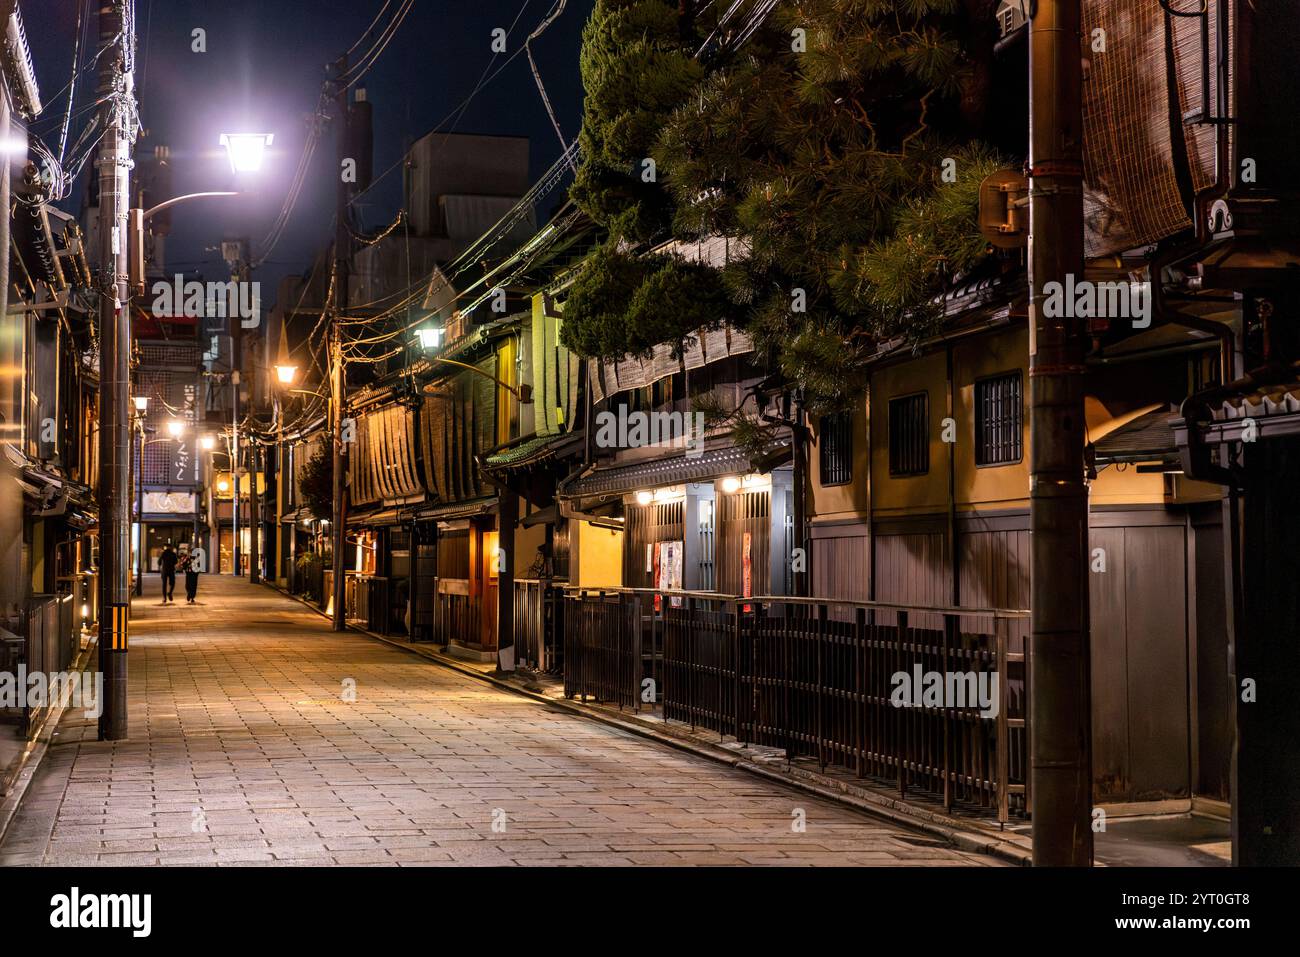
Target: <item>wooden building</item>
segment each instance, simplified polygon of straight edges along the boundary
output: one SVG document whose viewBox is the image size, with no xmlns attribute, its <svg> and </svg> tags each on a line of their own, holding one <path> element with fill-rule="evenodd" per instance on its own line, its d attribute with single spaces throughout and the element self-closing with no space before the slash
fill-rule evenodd
<svg viewBox="0 0 1300 957">
<path fill-rule="evenodd" d="M 1006 280 L 985 280 L 948 297 L 949 331 L 919 347 L 882 348 L 872 364 L 868 394 L 854 410 L 814 422 L 810 531 L 813 592 L 816 596 L 938 606 L 1027 608 L 1029 604 L 1029 518 L 1028 346 L 1023 287 L 1013 276 Z M 1185 477 L 1169 461 L 1174 446 L 1167 421 L 1216 353 L 1216 340 L 1184 330 L 1182 339 L 1153 351 L 1133 341 L 1101 350 L 1092 358 L 1085 409 L 1092 462 L 1090 492 L 1094 761 L 1097 800 L 1109 804 L 1202 797 L 1226 801 L 1227 752 L 1221 721 L 1197 721 L 1198 705 L 1221 709 L 1226 687 L 1220 490 Z M 1014 637 L 1023 649 L 1028 622 L 1019 622 Z"/>
</svg>

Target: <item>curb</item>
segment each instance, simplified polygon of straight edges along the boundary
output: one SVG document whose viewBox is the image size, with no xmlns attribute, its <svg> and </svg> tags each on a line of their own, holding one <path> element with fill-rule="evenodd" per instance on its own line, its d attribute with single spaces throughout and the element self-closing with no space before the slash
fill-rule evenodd
<svg viewBox="0 0 1300 957">
<path fill-rule="evenodd" d="M 729 751 L 655 728 L 635 719 L 619 716 L 598 706 L 582 705 L 525 689 L 514 683 L 465 665 L 455 660 L 350 624 L 349 631 L 421 658 L 432 663 L 537 702 L 656 742 L 850 807 L 914 831 L 919 831 L 939 837 L 960 850 L 988 855 L 1014 865 L 1030 866 L 1033 859 L 1029 850 L 992 834 L 975 832 L 942 814 L 918 808 L 905 802 L 885 797 L 867 789 L 830 781 L 802 768 L 777 769 Z M 262 582 L 269 588 L 300 603 L 323 617 L 328 617 L 319 607 L 272 584 Z"/>
</svg>

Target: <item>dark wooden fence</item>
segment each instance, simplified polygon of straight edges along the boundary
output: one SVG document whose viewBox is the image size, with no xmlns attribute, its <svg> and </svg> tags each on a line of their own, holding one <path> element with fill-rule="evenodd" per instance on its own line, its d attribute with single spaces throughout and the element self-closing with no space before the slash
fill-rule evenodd
<svg viewBox="0 0 1300 957">
<path fill-rule="evenodd" d="M 1001 822 L 1028 810 L 1027 666 L 1022 639 L 1013 636 L 1013 622 L 1027 618 L 1027 611 L 840 602 L 768 596 L 751 598 L 696 592 L 665 592 L 648 589 L 569 590 L 564 602 L 565 694 L 638 709 L 662 706 L 663 718 L 713 730 L 743 742 L 783 749 L 789 757 L 806 756 L 893 784 L 902 796 L 911 788 L 941 798 L 947 808 L 959 805 L 994 813 Z"/>
<path fill-rule="evenodd" d="M 563 639 L 561 630 L 562 592 L 550 580 L 528 579 L 516 579 L 514 583 L 514 638 L 518 664 L 539 671 L 555 674 L 561 674 L 563 656 Z"/>
<path fill-rule="evenodd" d="M 476 640 L 481 633 L 481 596 L 470 594 L 469 581 L 462 579 L 439 578 L 436 583 L 434 607 L 433 640 L 446 647 L 455 636 L 464 640 Z"/>
</svg>

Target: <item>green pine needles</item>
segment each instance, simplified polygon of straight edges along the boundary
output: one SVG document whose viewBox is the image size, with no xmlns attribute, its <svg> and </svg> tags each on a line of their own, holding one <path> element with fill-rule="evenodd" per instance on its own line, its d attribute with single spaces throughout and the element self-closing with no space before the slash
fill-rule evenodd
<svg viewBox="0 0 1300 957">
<path fill-rule="evenodd" d="M 599 1 L 584 34 L 582 70 L 588 98 L 583 130 L 584 159 L 574 187 L 574 199 L 610 233 L 609 244 L 583 268 L 566 309 L 566 343 L 583 354 L 611 358 L 646 351 L 657 342 L 676 343 L 700 328 L 728 321 L 750 329 L 769 368 L 782 374 L 813 410 L 839 408 L 864 387 L 863 363 L 881 338 L 921 337 L 935 331 L 942 318 L 934 297 L 982 264 L 987 246 L 977 229 L 978 183 L 1008 161 L 962 135 L 958 106 L 967 66 L 961 46 L 964 13 L 955 0 L 812 0 L 781 3 L 744 45 L 727 44 L 698 63 L 692 56 L 712 32 L 720 11 L 693 14 L 699 3 Z M 689 240 L 718 235 L 735 236 L 750 252 L 721 270 L 634 252 L 669 238 Z M 744 25 L 751 3 L 728 26 Z"/>
</svg>

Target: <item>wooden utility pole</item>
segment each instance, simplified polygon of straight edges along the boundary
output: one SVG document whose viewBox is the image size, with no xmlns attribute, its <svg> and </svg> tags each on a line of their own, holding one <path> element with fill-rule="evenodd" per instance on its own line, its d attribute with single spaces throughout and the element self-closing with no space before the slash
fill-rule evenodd
<svg viewBox="0 0 1300 957">
<path fill-rule="evenodd" d="M 1093 852 L 1088 561 L 1088 508 L 1084 458 L 1085 434 L 1083 387 L 1085 344 L 1084 320 L 1067 314 L 1048 319 L 1042 307 L 1046 283 L 1083 279 L 1082 115 L 1081 0 L 1039 0 L 1029 26 L 1030 112 L 1030 278 L 1031 618 L 1030 715 L 1033 861 L 1035 865 L 1091 866 Z"/>
<path fill-rule="evenodd" d="M 335 632 L 346 629 L 345 588 L 345 526 L 347 514 L 346 497 L 347 493 L 346 474 L 348 454 L 344 425 L 346 406 L 346 370 L 342 352 L 340 320 L 346 312 L 348 301 L 350 239 L 347 227 L 349 189 L 341 174 L 343 161 L 348 158 L 348 88 L 344 79 L 347 69 L 346 53 L 338 62 L 335 95 L 337 118 L 336 211 L 334 301 L 334 319 L 331 340 L 333 467 L 333 515 L 332 519 L 333 605 L 332 627 Z"/>
<path fill-rule="evenodd" d="M 99 172 L 98 220 L 99 260 L 100 404 L 98 499 L 99 511 L 99 664 L 104 677 L 102 709 L 97 733 L 101 740 L 118 740 L 127 737 L 127 625 L 129 613 L 131 404 L 129 379 L 131 350 L 127 226 L 130 191 L 131 152 L 135 134 L 135 102 L 133 84 L 134 39 L 123 0 L 102 0 L 99 12 L 100 49 L 97 96 L 103 104 L 105 130 L 95 165 Z"/>
</svg>

